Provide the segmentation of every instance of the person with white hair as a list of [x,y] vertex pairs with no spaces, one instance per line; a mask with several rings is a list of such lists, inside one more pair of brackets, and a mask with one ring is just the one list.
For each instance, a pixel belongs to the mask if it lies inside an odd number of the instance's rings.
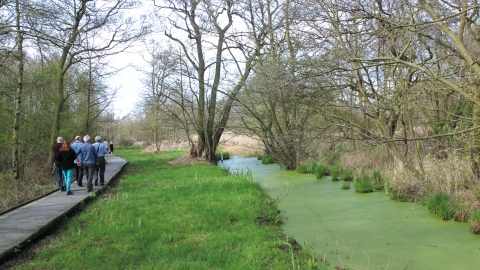
[[105,148],[106,153],[105,151],[105,157],[109,152],[109,142],[104,138],[103,144]]
[[101,136],[96,135],[95,140],[96,141],[93,145],[97,154],[98,160],[97,165],[95,166],[94,177],[94,181],[96,187],[100,182],[101,187],[102,186],[104,185],[104,176],[106,165],[105,160],[105,156],[108,150],[104,147],[106,146],[101,142]]
[[76,163],[75,161],[74,171],[74,175],[77,182],[77,184],[79,187],[83,187],[82,178],[83,180],[83,169],[81,164],[83,163],[83,156],[81,152],[80,153],[79,150],[84,143],[81,142],[81,138],[80,136],[76,136],[75,139],[75,141],[71,146],[75,152],[79,152],[78,156],[78,159],[79,163]]
[[[86,176],[87,176],[87,191],[92,193],[93,189],[93,184],[92,184],[95,167],[98,161],[98,158],[95,147],[91,144],[90,143],[90,136],[86,134],[83,138],[85,143],[81,146],[77,152],[77,156],[80,152],[83,156],[83,160],[82,167],[84,168]],[[78,165],[79,161],[77,158],[77,163]]]

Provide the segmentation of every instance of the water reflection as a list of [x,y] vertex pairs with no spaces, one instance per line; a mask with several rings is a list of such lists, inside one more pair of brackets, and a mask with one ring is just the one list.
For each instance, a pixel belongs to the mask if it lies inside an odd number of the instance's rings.
[[332,268],[337,265],[343,268],[347,266],[352,269],[480,269],[480,236],[469,233],[469,224],[450,221],[441,221],[434,215],[429,213],[425,207],[415,203],[400,203],[391,200],[380,191],[368,194],[357,194],[352,190],[341,190],[342,181],[332,182],[328,177],[318,181],[314,175],[281,170],[277,164],[264,165],[255,158],[234,157],[218,164],[223,167],[227,167],[233,172],[244,172],[251,171],[256,181],[266,188],[271,196],[279,199],[279,207],[285,218],[284,230],[287,235],[292,236],[301,244],[305,245],[328,260]]

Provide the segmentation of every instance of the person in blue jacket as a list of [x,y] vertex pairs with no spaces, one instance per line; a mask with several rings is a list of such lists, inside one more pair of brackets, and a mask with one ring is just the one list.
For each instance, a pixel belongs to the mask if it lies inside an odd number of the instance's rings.
[[105,146],[101,141],[101,136],[96,136],[95,139],[96,143],[93,144],[94,147],[97,154],[98,159],[97,166],[95,166],[94,176],[95,186],[96,186],[100,183],[101,186],[105,185],[104,184],[104,175],[106,166],[105,159],[105,154],[106,156],[108,150]]
[[91,144],[90,143],[90,135],[86,135],[82,138],[84,139],[84,143],[79,149],[77,152],[77,156],[80,152],[83,156],[83,160],[82,167],[83,167],[85,171],[85,175],[87,176],[87,191],[92,193],[93,189],[93,185],[92,183],[95,167],[98,161],[97,158],[97,153],[95,147]]

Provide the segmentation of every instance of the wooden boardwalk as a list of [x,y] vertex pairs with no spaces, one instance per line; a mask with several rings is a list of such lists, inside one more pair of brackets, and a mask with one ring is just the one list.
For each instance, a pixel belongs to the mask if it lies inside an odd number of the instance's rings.
[[[61,218],[71,211],[82,202],[91,196],[87,191],[86,186],[86,176],[83,180],[84,187],[78,187],[76,183],[72,183],[71,191],[75,194],[67,196],[65,192],[58,191],[34,201],[0,216],[0,265],[10,255],[16,250],[20,248],[29,242],[39,237],[44,232],[50,228]],[[94,186],[94,193],[108,186],[113,179],[118,175],[127,163],[125,160],[115,156],[107,156],[108,164],[106,165],[105,178],[105,186]]]

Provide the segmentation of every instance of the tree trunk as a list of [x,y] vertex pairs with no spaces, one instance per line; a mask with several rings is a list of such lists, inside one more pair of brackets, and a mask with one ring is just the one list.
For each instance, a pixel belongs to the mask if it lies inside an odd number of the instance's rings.
[[[56,91],[55,100],[55,109],[53,117],[52,126],[50,136],[50,142],[52,145],[55,141],[55,138],[59,136],[60,136],[59,131],[60,131],[61,115],[63,111],[63,107],[65,102],[64,95],[64,80],[63,75],[60,75],[61,77],[58,82]],[[53,163],[53,150],[54,149],[50,148],[49,156],[48,160],[47,165]],[[61,70],[59,73],[62,74]]]
[[21,30],[20,13],[19,0],[16,0],[15,4],[16,14],[17,45],[18,69],[18,76],[16,92],[15,97],[15,107],[13,129],[13,154],[12,158],[13,164],[13,174],[14,180],[18,180],[20,178],[19,145],[19,141],[20,117],[20,113],[22,100],[23,84],[24,67],[23,40],[23,34]]

